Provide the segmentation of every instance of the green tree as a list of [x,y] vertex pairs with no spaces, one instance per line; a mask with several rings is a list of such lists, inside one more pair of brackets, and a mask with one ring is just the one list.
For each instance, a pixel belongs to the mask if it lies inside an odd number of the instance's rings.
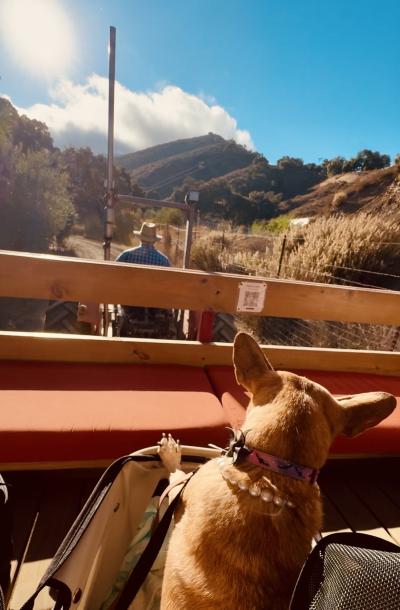
[[[17,155],[15,150],[8,156],[9,164],[8,168],[9,172],[6,188],[2,193],[1,204],[0,244],[2,248],[22,251],[47,252],[52,242],[66,227],[70,223],[74,213],[74,209],[68,191],[68,175],[55,165],[51,153],[45,150],[23,153],[19,151]],[[3,146],[1,153],[4,160],[3,154],[7,151],[7,146]]]
[[0,129],[7,137],[11,144],[19,147],[23,152],[40,150],[45,149],[50,150],[54,150],[52,139],[47,126],[43,123],[34,119],[30,119],[24,115],[20,116],[16,110],[8,100],[4,98],[0,98]]
[[361,171],[377,169],[381,169],[390,165],[390,158],[388,155],[379,153],[378,151],[372,151],[368,149],[364,149],[358,153],[354,159],[350,160],[350,162],[353,162],[353,171]]
[[304,164],[303,160],[300,158],[296,158],[288,156],[284,156],[278,160],[277,163],[278,168],[284,169],[289,167],[294,168],[298,168],[303,166]]
[[345,157],[338,156],[329,160],[325,160],[323,165],[326,169],[328,177],[332,177],[332,176],[341,174],[345,171],[344,168],[347,163]]
[[[60,162],[69,176],[69,191],[78,216],[77,221],[82,224],[86,235],[96,239],[102,239],[104,224],[104,198],[105,192],[104,183],[106,172],[106,158],[102,155],[94,155],[90,148],[82,148],[76,149],[71,147],[59,153]],[[129,233],[133,227],[132,206],[118,204],[116,208],[116,238],[124,242],[128,239]],[[131,184],[131,178],[124,168],[114,167],[115,188],[117,193],[131,195],[144,196],[142,189],[136,184]]]
[[32,121],[26,117],[20,117],[8,100],[0,97],[0,212],[1,216],[0,231],[0,247],[14,250],[47,252],[52,240],[64,232],[72,222],[74,210],[68,191],[68,175],[57,165],[57,155],[53,152],[53,142],[46,126],[38,121]]
[[23,152],[32,151],[36,151],[44,149],[53,150],[53,141],[47,126],[43,123],[39,121],[30,119],[23,114],[16,123],[13,130],[13,141],[15,145],[20,145]]

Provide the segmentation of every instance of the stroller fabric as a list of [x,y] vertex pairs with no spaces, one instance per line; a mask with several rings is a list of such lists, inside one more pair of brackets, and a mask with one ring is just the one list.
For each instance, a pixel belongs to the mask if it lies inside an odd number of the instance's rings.
[[[163,556],[159,552],[173,514],[174,503],[169,504],[156,527],[153,527],[153,518],[156,514],[155,503],[168,483],[169,474],[161,463],[157,454],[157,447],[152,447],[119,459],[110,466],[101,478],[58,550],[35,592],[20,610],[33,610],[37,596],[43,588],[50,586],[57,610],[86,610],[142,608],[153,610],[159,597],[163,566]],[[182,446],[182,469],[191,472],[202,463],[218,454],[216,450]],[[145,581],[152,567],[154,572]]]
[[293,595],[290,610],[398,610],[400,606],[400,547],[375,537],[363,534],[344,534],[333,534],[321,540],[311,553],[303,568]]

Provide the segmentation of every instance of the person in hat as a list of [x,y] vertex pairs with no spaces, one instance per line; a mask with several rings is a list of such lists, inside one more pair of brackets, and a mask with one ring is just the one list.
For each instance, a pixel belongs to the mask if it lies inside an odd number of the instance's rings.
[[153,223],[144,222],[141,227],[140,231],[132,231],[141,240],[141,245],[137,247],[126,250],[119,255],[116,260],[118,262],[161,266],[170,267],[171,265],[169,259],[155,248],[155,243],[161,240],[161,236],[157,235],[156,230],[156,225]]
[[[120,336],[150,337],[169,338],[169,333],[173,318],[172,311],[155,308],[138,307],[126,305],[121,305],[121,322],[119,332]],[[155,247],[155,243],[162,239],[156,232],[156,225],[153,223],[144,222],[140,230],[133,233],[142,241],[140,246],[126,250],[119,255],[116,260],[118,262],[169,267],[172,265],[167,256],[160,252]]]

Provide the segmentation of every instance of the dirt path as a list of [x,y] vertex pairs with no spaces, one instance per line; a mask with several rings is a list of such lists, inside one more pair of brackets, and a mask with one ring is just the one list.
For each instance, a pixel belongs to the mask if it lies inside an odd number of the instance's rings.
[[[71,235],[67,241],[67,247],[75,251],[77,257],[86,259],[97,260],[103,260],[104,257],[103,252],[103,247],[102,242],[94,240],[78,235]],[[117,243],[112,243],[111,248],[111,260],[115,260],[118,255],[129,246]]]

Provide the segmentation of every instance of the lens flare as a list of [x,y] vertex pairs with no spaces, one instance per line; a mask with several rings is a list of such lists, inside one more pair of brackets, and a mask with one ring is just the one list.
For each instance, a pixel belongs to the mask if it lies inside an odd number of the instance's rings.
[[27,71],[36,77],[49,77],[64,76],[73,58],[74,38],[72,26],[69,19],[62,6],[58,0],[3,0],[0,4],[0,30],[3,42],[12,59],[19,64],[22,69]]

